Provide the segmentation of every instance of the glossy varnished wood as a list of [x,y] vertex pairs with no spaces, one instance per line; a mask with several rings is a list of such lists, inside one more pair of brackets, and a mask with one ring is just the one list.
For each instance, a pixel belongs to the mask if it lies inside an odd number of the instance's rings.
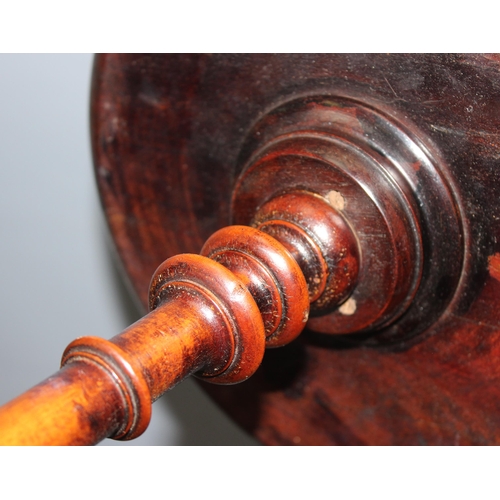
[[[364,338],[350,340],[311,331],[280,350],[269,351],[255,377],[237,386],[207,388],[212,396],[247,429],[267,444],[499,444],[500,431],[500,371],[497,359],[500,342],[500,316],[496,304],[500,296],[497,263],[500,252],[500,187],[498,168],[500,117],[499,58],[481,55],[318,55],[119,55],[97,57],[93,85],[92,135],[97,179],[106,215],[127,274],[145,305],[150,276],[167,255],[199,251],[210,234],[231,222],[231,196],[245,162],[240,156],[249,132],[263,116],[287,102],[313,95],[333,95],[360,101],[401,123],[442,168],[441,175],[452,193],[453,209],[462,223],[452,237],[446,234],[446,218],[434,218],[444,234],[441,245],[430,227],[423,227],[423,253],[431,259],[421,278],[429,286],[418,296],[422,307],[431,310],[427,323],[413,311],[406,322],[392,324],[389,340],[379,347],[369,332]],[[437,253],[455,238],[460,242],[440,257],[443,268],[451,269],[433,282],[426,269],[439,269],[428,252],[430,242]],[[382,326],[379,335],[387,334]]]
[[316,315],[334,310],[350,296],[357,282],[360,256],[357,239],[345,220],[340,213],[328,204],[327,200],[306,192],[290,192],[271,199],[259,208],[253,219],[253,224],[259,229],[286,245],[302,269],[310,290],[311,309]]
[[[267,347],[276,347],[285,345],[293,340],[302,332],[308,319],[310,310],[309,291],[306,280],[299,266],[292,256],[280,242],[261,231],[242,226],[229,226],[213,234],[202,248],[201,253],[222,264],[242,279],[258,305],[264,323]],[[288,246],[293,248],[293,241]]]
[[3,406],[0,411],[0,444],[4,446],[25,445],[82,445],[95,444],[116,432],[125,418],[126,407],[119,389],[111,375],[97,365],[80,362],[71,364],[59,372]]
[[[264,351],[264,331],[255,302],[247,291],[240,288],[232,298],[233,310],[239,310],[239,323],[245,319],[250,323],[244,332],[248,337],[257,336],[250,345],[235,357],[233,336],[239,331],[234,332],[223,312],[218,311],[213,297],[195,286],[177,288],[174,296],[165,297],[149,314],[109,341],[95,337],[82,337],[72,342],[63,353],[61,370],[27,392],[0,408],[0,445],[84,445],[95,444],[107,437],[118,439],[133,439],[144,432],[150,422],[152,402],[185,378],[196,372],[210,377],[227,368],[235,379],[237,375],[247,378],[259,365]],[[239,282],[220,265],[210,261],[204,270],[214,265],[220,276],[211,278],[237,288]],[[184,259],[194,267],[209,260],[198,256]],[[238,365],[242,357],[247,363],[244,370]]]
[[[260,230],[246,226],[231,226],[216,232],[204,245],[200,255],[182,254],[169,258],[158,267],[151,280],[149,291],[149,314],[109,341],[98,337],[82,337],[72,341],[63,353],[61,370],[48,379],[0,409],[0,445],[61,445],[94,444],[107,437],[123,440],[135,439],[145,431],[151,418],[151,403],[191,374],[209,382],[224,385],[244,382],[256,372],[262,361],[265,347],[281,347],[293,341],[303,330],[308,319],[311,300],[316,299],[315,282],[308,283],[294,256],[303,244],[292,236],[280,235],[281,242]],[[321,259],[325,260],[320,281],[324,282],[325,294],[332,283],[343,282],[345,268],[328,263],[323,254],[324,248],[332,243],[330,235],[345,232],[345,224],[326,200],[321,201],[311,194],[301,193],[297,198],[320,201],[313,205],[315,217],[309,217],[315,227],[316,221],[324,221],[325,231],[316,233]],[[292,214],[283,208],[281,197],[273,213],[273,222],[286,221]],[[311,266],[304,262],[305,273]],[[355,268],[359,256],[353,256]]]

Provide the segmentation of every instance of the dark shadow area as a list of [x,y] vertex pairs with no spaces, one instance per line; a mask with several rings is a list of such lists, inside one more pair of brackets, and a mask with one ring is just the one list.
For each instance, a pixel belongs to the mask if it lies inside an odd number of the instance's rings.
[[307,355],[302,343],[298,339],[289,344],[280,348],[267,350],[261,368],[266,391],[288,390],[294,386],[305,368]]
[[303,391],[308,382],[307,366],[310,361],[307,351],[300,338],[285,346],[275,349],[267,349],[262,363],[256,373],[245,382],[232,386],[220,386],[203,383],[205,389],[216,402],[241,426],[252,435],[256,434],[262,424],[262,413],[269,409],[270,402],[268,396],[274,393],[283,393],[288,400],[300,400],[303,395]]

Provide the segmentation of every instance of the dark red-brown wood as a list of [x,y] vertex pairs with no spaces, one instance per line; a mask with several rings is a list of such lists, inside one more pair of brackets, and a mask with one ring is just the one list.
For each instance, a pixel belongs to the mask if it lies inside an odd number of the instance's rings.
[[[62,370],[0,409],[0,443],[5,444],[93,444],[106,437],[131,440],[148,426],[152,402],[191,373],[215,384],[243,384],[206,389],[242,425],[267,444],[498,444],[500,417],[498,377],[500,267],[498,173],[498,58],[480,55],[218,55],[110,55],[97,58],[93,90],[93,142],[98,183],[111,230],[129,276],[151,313],[110,341],[92,337],[74,340],[63,353]],[[230,222],[243,224],[216,231],[202,247],[209,234]],[[263,359],[265,346],[274,348]],[[297,337],[308,320],[305,335]]]
[[[184,254],[169,258],[159,266],[151,280],[149,299],[150,313],[110,341],[95,337],[83,337],[75,340],[67,347],[62,357],[61,370],[37,386],[0,408],[0,445],[57,445],[94,444],[107,437],[126,440],[135,438],[144,432],[150,422],[152,402],[191,374],[216,384],[232,384],[244,381],[253,375],[262,362],[265,346],[274,347],[285,345],[298,336],[307,322],[309,309],[309,290],[302,271],[285,246],[266,234],[252,227],[232,226],[218,232],[205,244],[203,251],[207,256]],[[324,204],[323,210],[333,210],[328,204]]]
[[[408,279],[402,264],[394,286],[404,300],[392,305],[378,323],[371,319],[363,334],[331,335],[332,316],[313,318],[308,332],[285,348],[268,351],[257,374],[244,384],[228,387],[207,387],[208,392],[243,426],[267,444],[498,444],[500,440],[500,366],[497,360],[500,341],[498,258],[500,254],[500,177],[498,167],[500,144],[500,59],[493,55],[327,55],[234,55],[107,55],[97,57],[93,81],[92,135],[97,181],[108,221],[127,274],[145,305],[150,276],[167,255],[199,251],[210,234],[231,223],[232,194],[255,149],[261,148],[257,133],[273,134],[277,126],[288,134],[298,119],[323,116],[326,101],[334,102],[335,115],[344,125],[334,133],[353,146],[341,158],[347,164],[356,150],[369,151],[365,164],[377,163],[401,178],[399,207],[408,206],[405,218],[409,223],[391,234],[405,233],[410,246],[401,247],[420,262]],[[299,143],[303,155],[319,154],[315,166],[310,158],[301,163],[306,185],[294,183],[294,189],[311,188],[321,163],[332,161],[315,134]],[[384,198],[386,177],[370,180],[390,228],[400,220]],[[409,174],[410,155],[399,151],[409,138],[431,163],[415,161]],[[346,207],[350,207],[357,187],[352,183]],[[314,133],[323,134],[323,125],[311,124]],[[290,159],[299,147],[289,143]],[[357,179],[367,179],[368,168]],[[394,123],[395,135],[387,132]]]

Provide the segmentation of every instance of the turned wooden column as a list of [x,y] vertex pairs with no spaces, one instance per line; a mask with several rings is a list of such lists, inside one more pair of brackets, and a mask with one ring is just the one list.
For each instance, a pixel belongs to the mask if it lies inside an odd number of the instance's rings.
[[498,61],[486,55],[213,55],[100,55],[95,62],[92,104],[92,138],[97,184],[116,249],[133,288],[151,314],[112,340],[80,339],[67,348],[60,372],[0,410],[0,434],[5,442],[93,443],[103,438],[131,439],[147,426],[149,403],[190,374],[200,378],[205,391],[239,424],[265,444],[479,444],[499,442],[498,379],[499,316],[494,304],[498,296],[499,227],[498,178]]
[[[500,344],[500,316],[495,305],[500,294],[497,266],[500,254],[500,203],[498,173],[500,114],[496,112],[500,97],[498,57],[490,54],[109,54],[96,57],[92,103],[92,141],[97,182],[107,221],[123,267],[140,301],[147,306],[149,281],[156,268],[169,255],[198,252],[212,233],[228,225],[261,225],[255,215],[272,199],[302,190],[332,202],[354,233],[360,253],[356,284],[345,301],[330,310],[319,311],[312,304],[305,332],[284,347],[267,351],[259,370],[244,383],[230,386],[200,383],[217,404],[244,429],[265,444],[500,444],[500,373],[496,355]],[[305,246],[293,256],[316,255]],[[300,216],[290,215],[302,229]],[[308,242],[316,237],[307,231]]]
[[356,238],[346,222],[327,200],[308,192],[300,191],[280,196],[261,208],[255,217],[254,226],[230,226],[215,233],[204,245],[200,255],[184,254],[169,258],[156,270],[150,285],[150,313],[110,341],[95,337],[83,337],[72,342],[63,353],[61,370],[0,409],[0,444],[47,445],[94,444],[107,437],[118,439],[134,439],[147,429],[151,415],[151,403],[192,373],[214,384],[233,384],[244,381],[256,371],[262,361],[265,347],[278,347],[289,343],[299,335],[308,320],[310,306],[332,309],[347,299],[356,283],[359,253]]

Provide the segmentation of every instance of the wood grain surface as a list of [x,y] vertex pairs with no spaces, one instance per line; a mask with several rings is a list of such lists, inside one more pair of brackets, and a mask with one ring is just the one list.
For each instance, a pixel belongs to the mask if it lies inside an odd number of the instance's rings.
[[[441,265],[456,269],[425,292],[429,303],[441,303],[430,324],[415,320],[402,330],[413,339],[380,346],[346,342],[334,336],[310,331],[285,348],[268,351],[257,374],[239,386],[206,388],[212,396],[242,425],[267,444],[498,444],[500,420],[499,311],[497,304],[500,292],[497,266],[500,228],[499,137],[500,114],[499,57],[486,55],[325,54],[249,55],[103,55],[96,59],[93,85],[92,132],[96,174],[105,212],[127,274],[143,303],[147,303],[148,284],[153,271],[167,256],[184,252],[198,252],[210,234],[231,222],[231,197],[240,173],[241,153],[249,132],[259,120],[284,103],[311,95],[340,96],[358,100],[394,118],[417,135],[421,143],[443,166],[461,224],[461,243],[440,258]],[[451,241],[444,221],[436,211],[427,239]],[[427,242],[423,239],[424,257],[432,261]]]

